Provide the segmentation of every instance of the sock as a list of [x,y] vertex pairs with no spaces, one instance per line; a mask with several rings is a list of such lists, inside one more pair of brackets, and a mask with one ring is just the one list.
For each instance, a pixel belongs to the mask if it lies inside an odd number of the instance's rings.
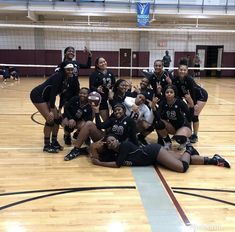
[[48,137],[44,137],[44,144],[45,146],[49,146],[50,144],[50,138]]
[[57,142],[57,135],[52,135],[52,143],[53,143]]
[[216,165],[217,164],[217,160],[216,160],[212,158],[206,157],[204,157],[204,164],[207,165]]

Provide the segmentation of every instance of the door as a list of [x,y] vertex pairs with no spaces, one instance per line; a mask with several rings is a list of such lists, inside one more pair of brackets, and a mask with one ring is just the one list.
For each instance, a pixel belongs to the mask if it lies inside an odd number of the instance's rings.
[[[205,46],[197,45],[197,49],[196,47],[197,52],[200,51],[203,57],[203,52],[205,55],[204,54],[205,59],[204,62],[204,66],[210,68],[210,67],[214,68],[217,67],[221,67],[222,65],[223,49],[223,45],[219,46]],[[211,70],[209,69],[205,71],[205,75],[208,76],[220,76],[221,72],[221,70],[219,69],[215,70]],[[201,57],[199,53],[200,59]],[[201,51],[204,50],[206,51]]]
[[[120,67],[131,67],[131,49],[120,49],[119,57],[120,61],[119,60]],[[122,77],[130,77],[131,75],[131,70],[129,69],[120,69],[120,71],[119,76]]]

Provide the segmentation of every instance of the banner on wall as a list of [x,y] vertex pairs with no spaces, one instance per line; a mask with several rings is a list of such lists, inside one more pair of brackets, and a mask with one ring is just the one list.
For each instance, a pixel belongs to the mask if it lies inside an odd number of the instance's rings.
[[142,27],[149,26],[149,15],[150,7],[150,3],[142,3],[138,2],[136,3],[137,9],[137,25],[138,27]]

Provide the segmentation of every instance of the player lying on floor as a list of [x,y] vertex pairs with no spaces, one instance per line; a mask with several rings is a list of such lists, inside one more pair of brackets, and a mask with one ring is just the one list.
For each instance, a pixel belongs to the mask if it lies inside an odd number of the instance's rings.
[[230,164],[223,158],[219,155],[215,154],[212,158],[200,156],[196,149],[191,145],[186,145],[186,151],[181,155],[174,152],[170,152],[165,149],[161,145],[157,144],[150,144],[144,147],[139,147],[128,141],[121,142],[113,135],[108,135],[101,140],[91,145],[90,154],[91,160],[93,164],[106,167],[110,167],[117,168],[123,166],[144,166],[160,164],[173,171],[180,172],[186,172],[190,164],[197,165],[214,165],[223,167],[230,168]]

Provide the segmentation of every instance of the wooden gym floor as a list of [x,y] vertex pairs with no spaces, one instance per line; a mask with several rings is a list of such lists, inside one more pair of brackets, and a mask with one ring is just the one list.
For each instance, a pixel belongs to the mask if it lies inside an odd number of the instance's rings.
[[[175,173],[160,167],[155,168],[149,167],[111,169],[92,165],[86,156],[67,162],[63,161],[64,155],[69,151],[70,147],[65,147],[64,151],[57,154],[42,153],[43,140],[42,125],[43,121],[30,101],[29,94],[32,88],[43,81],[43,78],[23,78],[17,82],[11,81],[4,83],[0,82],[0,232],[42,232],[105,231],[109,232],[156,231],[165,232],[174,231],[235,231],[235,170],[233,166],[235,162],[235,79],[213,79],[201,78],[200,82],[209,94],[209,100],[200,117],[199,141],[195,146],[201,154],[211,156],[215,153],[223,154],[230,162],[233,168],[229,169],[212,166],[191,166],[186,174]],[[63,130],[59,131],[59,140],[63,145]],[[154,142],[156,136],[153,132],[147,139]],[[87,80],[81,79],[81,86],[87,86]],[[140,82],[135,78],[134,83]]]

